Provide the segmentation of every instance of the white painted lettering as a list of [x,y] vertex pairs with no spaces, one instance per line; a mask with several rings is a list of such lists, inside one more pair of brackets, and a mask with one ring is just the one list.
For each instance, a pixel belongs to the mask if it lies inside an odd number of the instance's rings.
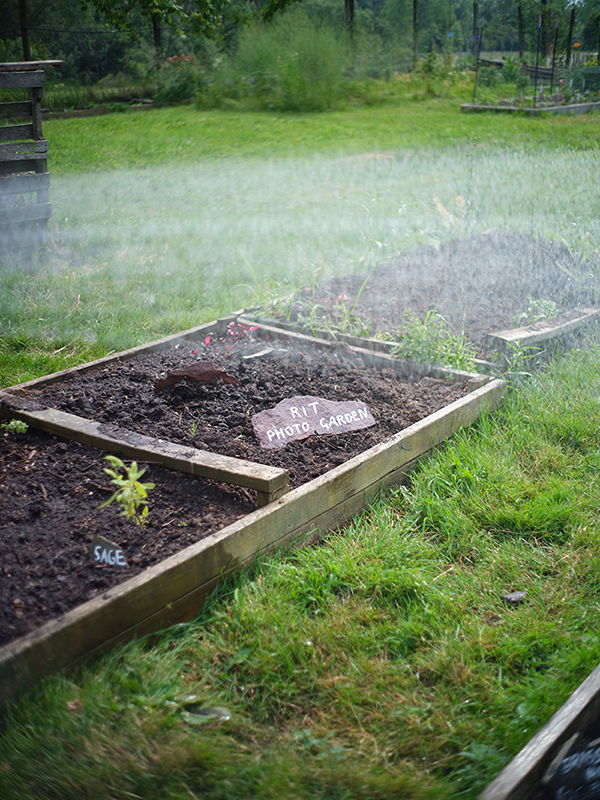
[[337,427],[339,427],[339,423],[336,418],[335,416],[331,416],[329,420],[329,426],[330,428],[333,424],[334,425]]
[[285,429],[285,434],[288,436],[292,436],[294,431],[293,432],[293,428],[290,426],[286,426]]
[[365,408],[361,408],[363,409],[358,409],[358,414],[360,419],[367,419],[368,414],[367,413],[367,409]]
[[300,418],[301,416],[298,407],[292,406],[291,405],[290,410],[290,411],[292,418],[296,417]]
[[317,409],[318,403],[317,401],[310,403],[307,405],[313,409],[313,412],[315,416],[317,413]]
[[126,566],[126,561],[122,553],[122,551],[118,550],[116,552],[116,561],[117,565],[122,566]]
[[321,418],[319,422],[319,425],[327,430],[329,430],[329,425],[325,419],[323,418]]
[[104,562],[108,563],[108,559],[107,550],[103,548],[101,558],[100,557],[100,562],[104,561]]
[[99,561],[100,559],[100,545],[97,545],[94,550],[94,559],[95,561]]
[[338,425],[340,426],[343,425],[344,421],[344,415],[342,414],[340,414],[336,416]]
[[352,417],[352,421],[356,422],[359,421],[358,415],[356,410],[353,410],[351,415]]
[[308,422],[302,422],[302,426],[301,424],[302,430],[303,432],[307,432],[310,430],[310,426]]
[[116,562],[115,550],[110,550],[109,552],[108,550],[108,560],[109,564],[114,565]]

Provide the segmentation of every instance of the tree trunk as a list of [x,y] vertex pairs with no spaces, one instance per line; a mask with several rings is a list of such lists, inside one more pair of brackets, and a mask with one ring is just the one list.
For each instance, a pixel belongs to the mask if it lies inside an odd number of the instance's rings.
[[571,49],[573,32],[575,20],[575,6],[573,6],[571,12],[566,47],[566,67],[569,68],[571,61]]
[[524,27],[522,9],[521,3],[519,3],[517,7],[518,23],[518,37],[519,57],[519,61],[522,62],[524,55]]
[[355,5],[354,0],[345,0],[345,18],[346,26],[350,40],[353,40],[354,34],[354,13]]
[[162,36],[160,23],[160,19],[156,14],[152,18],[154,45],[155,47],[157,60],[160,61],[162,52]]
[[474,45],[476,44],[478,33],[478,3],[474,1],[473,6],[473,33]]
[[23,57],[24,61],[31,61],[31,55],[27,19],[27,15],[26,0],[19,0],[19,13],[21,32],[23,51]]
[[541,0],[541,39],[540,46],[541,53],[544,58],[548,55],[548,14],[547,0]]
[[418,57],[418,0],[413,0],[413,69],[415,68],[417,63]]

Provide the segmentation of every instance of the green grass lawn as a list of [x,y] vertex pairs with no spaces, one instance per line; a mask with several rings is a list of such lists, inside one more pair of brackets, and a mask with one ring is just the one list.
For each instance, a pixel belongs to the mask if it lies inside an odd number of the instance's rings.
[[[0,796],[8,798],[310,798],[337,799],[474,797],[551,715],[599,661],[599,510],[600,350],[593,335],[582,352],[569,352],[513,392],[502,410],[454,438],[416,470],[408,486],[376,501],[366,513],[319,546],[267,558],[216,593],[199,619],[156,641],[123,646],[89,671],[50,678],[16,704],[7,717],[0,747]],[[0,276],[0,385],[4,386],[208,320],[246,302],[261,301],[323,275],[368,269],[403,249],[445,241],[500,226],[566,242],[581,257],[598,249],[598,117],[515,118],[459,115],[456,103],[433,101],[312,116],[202,113],[186,108],[51,122],[44,128],[51,145],[55,244],[33,271],[6,264]],[[509,590],[526,591],[526,603],[510,609],[500,599]],[[200,704],[229,710],[206,724],[195,712]],[[453,215],[440,215],[439,202]]]

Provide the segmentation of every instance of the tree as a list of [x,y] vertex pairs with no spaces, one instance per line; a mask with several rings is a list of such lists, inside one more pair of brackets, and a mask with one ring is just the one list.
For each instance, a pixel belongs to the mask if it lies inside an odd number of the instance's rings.
[[229,0],[163,0],[105,0],[90,0],[91,4],[102,16],[108,24],[122,30],[133,30],[132,21],[137,13],[141,13],[153,27],[155,32],[155,44],[157,40],[157,29],[162,25],[167,24],[179,27],[184,23],[192,27],[194,31],[208,36],[213,35],[219,30],[224,11],[229,4]]

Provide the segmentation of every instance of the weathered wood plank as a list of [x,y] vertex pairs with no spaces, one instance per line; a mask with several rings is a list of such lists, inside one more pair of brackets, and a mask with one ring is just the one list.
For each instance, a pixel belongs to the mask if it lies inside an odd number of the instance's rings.
[[561,746],[574,733],[596,719],[600,713],[600,666],[597,666],[549,721],[529,742],[486,789],[479,795],[478,800],[525,800],[530,797],[531,793],[557,754]]
[[47,171],[47,159],[18,159],[14,161],[9,161],[3,162],[0,156],[0,176],[8,176],[16,174],[22,174],[28,172],[41,172],[42,174]]
[[292,491],[264,509],[260,509],[80,607],[0,650],[0,684],[5,696],[12,696],[47,672],[103,649],[108,642],[115,643],[135,635],[142,635],[197,614],[206,595],[223,575],[251,561],[258,553],[302,537],[307,542],[316,539],[323,531],[337,527],[367,503],[382,486],[397,482],[418,457],[463,425],[472,423],[484,408],[492,409],[502,399],[505,389],[504,381],[496,380],[436,413],[324,475]]
[[491,339],[503,344],[512,344],[519,343],[523,345],[529,345],[560,336],[594,320],[600,313],[600,309],[580,308],[560,315],[553,319],[545,319],[531,325],[509,330],[499,331],[488,334]]
[[43,86],[45,81],[45,74],[43,70],[39,69],[15,71],[2,70],[0,67],[0,89],[31,88]]
[[[470,389],[476,388],[489,380],[488,376],[465,372],[460,370],[398,359],[388,354],[349,345],[350,351],[368,365],[383,369],[390,369],[399,374],[403,374],[413,377],[420,377],[429,376],[437,379],[458,381],[463,380],[468,383]],[[256,333],[261,336],[273,339],[279,338],[306,344],[311,343],[330,349],[335,346],[336,342],[303,334],[287,329],[261,324]],[[252,320],[241,317],[237,320],[243,324],[254,324]]]
[[34,204],[19,206],[14,206],[2,209],[2,214],[0,217],[0,227],[11,226],[15,224],[23,222],[42,221],[46,222],[51,216],[52,211],[50,202],[41,204],[35,203]]
[[48,142],[44,139],[33,141],[0,144],[0,161],[9,162],[17,162],[27,160],[35,161],[39,159],[47,159],[49,154]]
[[33,126],[30,122],[29,124],[7,125],[0,126],[0,141],[5,142],[13,142],[25,139],[33,139]]
[[31,117],[32,109],[31,101],[21,101],[19,102],[12,102],[0,103],[0,119],[12,119],[22,117]]
[[16,175],[0,176],[0,195],[21,194],[36,191],[40,189],[49,189],[50,185],[50,174],[48,172],[36,174],[32,173],[21,175]]
[[235,316],[232,315],[164,337],[149,344],[140,345],[78,366],[63,370],[10,387],[7,391],[18,393],[36,387],[52,384],[79,373],[84,373],[101,366],[110,364],[116,361],[129,359],[143,353],[153,352],[171,348],[179,342],[184,341],[196,341],[212,332],[223,333],[227,328],[228,323],[235,320]]
[[0,72],[30,71],[34,70],[38,71],[42,68],[50,68],[62,66],[65,62],[61,60],[52,59],[50,60],[27,61],[19,62],[0,62]]
[[[369,337],[361,337],[330,330],[319,329],[315,332],[315,336],[322,340],[344,342],[355,347],[377,352],[387,353],[399,346],[400,342]],[[254,316],[250,318],[245,318],[244,313],[250,313],[251,309],[243,309],[239,314],[242,322],[252,322],[257,325],[266,325],[278,329],[298,331],[296,326],[267,317]],[[481,368],[487,371],[491,369],[497,372],[501,366],[481,359],[474,359],[474,364],[477,369]]]
[[14,396],[0,391],[0,415],[20,419],[35,428],[113,453],[118,453],[128,458],[158,461],[170,469],[260,491],[269,497],[275,492],[285,491],[289,482],[289,474],[286,470],[183,446],[139,434],[117,426],[92,421],[64,412],[53,409],[31,410],[19,406],[28,405]]
[[32,137],[36,140],[43,140],[42,127],[42,107],[43,89],[41,88],[34,88],[30,90],[31,102],[32,126]]

